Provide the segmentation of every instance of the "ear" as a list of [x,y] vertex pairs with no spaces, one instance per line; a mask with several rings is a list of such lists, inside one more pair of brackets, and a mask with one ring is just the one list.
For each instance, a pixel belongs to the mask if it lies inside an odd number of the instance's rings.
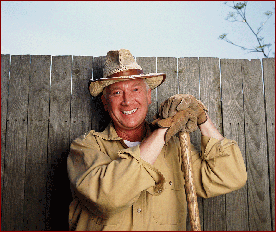
[[107,104],[108,104],[107,101],[106,97],[103,95],[102,94],[101,98],[105,111],[108,111]]
[[151,89],[149,89],[147,93],[148,102],[149,106],[152,102],[151,99]]

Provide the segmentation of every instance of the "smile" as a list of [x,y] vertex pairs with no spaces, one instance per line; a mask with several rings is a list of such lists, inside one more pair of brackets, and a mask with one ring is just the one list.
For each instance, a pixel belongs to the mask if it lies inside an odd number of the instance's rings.
[[134,109],[130,111],[123,111],[122,113],[126,115],[128,115],[132,114],[137,111],[138,108]]

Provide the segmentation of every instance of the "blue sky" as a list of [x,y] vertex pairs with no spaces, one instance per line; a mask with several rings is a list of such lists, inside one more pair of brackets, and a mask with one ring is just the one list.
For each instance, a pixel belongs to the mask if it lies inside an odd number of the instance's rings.
[[[228,33],[228,38],[242,45],[256,45],[255,39],[245,23],[232,23],[225,20],[230,8],[223,4],[224,1],[90,1],[1,1],[1,53],[15,55],[21,54],[42,55],[72,55],[105,56],[107,51],[123,48],[129,49],[134,56],[157,57],[210,57],[244,59],[259,59],[263,58],[262,54],[256,53],[248,53],[217,38],[223,33]],[[275,1],[248,1],[247,16],[254,30],[266,19],[263,13],[269,10],[275,12]],[[272,43],[272,49],[270,56],[274,57],[275,45],[275,19],[273,15],[267,23],[262,33],[267,43]]]

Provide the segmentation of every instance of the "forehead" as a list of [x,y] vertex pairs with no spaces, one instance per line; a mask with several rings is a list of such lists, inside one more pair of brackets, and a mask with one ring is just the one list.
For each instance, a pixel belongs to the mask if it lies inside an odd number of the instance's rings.
[[146,85],[143,79],[132,79],[134,80],[120,81],[108,86],[107,88],[110,90],[121,88],[126,88],[136,86],[142,86],[146,87]]

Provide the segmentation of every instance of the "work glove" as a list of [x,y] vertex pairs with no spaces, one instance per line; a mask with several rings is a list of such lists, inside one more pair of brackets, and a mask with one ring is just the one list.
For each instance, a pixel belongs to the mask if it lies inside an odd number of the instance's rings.
[[165,135],[165,142],[169,141],[172,136],[181,131],[190,133],[196,130],[197,126],[207,121],[207,114],[206,116],[207,109],[201,101],[197,100],[194,96],[186,94],[178,94],[171,97],[162,103],[159,109],[159,113],[155,116],[155,120],[152,123],[152,125],[163,128],[169,128]]
[[196,99],[194,96],[187,94],[177,94],[169,98],[160,105],[159,111],[159,115],[156,116],[156,118],[163,118],[163,119],[174,116],[177,112],[188,109],[189,108],[193,110],[194,110],[197,115],[197,124],[200,125],[207,121],[207,117],[206,112],[208,112],[207,108],[205,107],[201,101]]

